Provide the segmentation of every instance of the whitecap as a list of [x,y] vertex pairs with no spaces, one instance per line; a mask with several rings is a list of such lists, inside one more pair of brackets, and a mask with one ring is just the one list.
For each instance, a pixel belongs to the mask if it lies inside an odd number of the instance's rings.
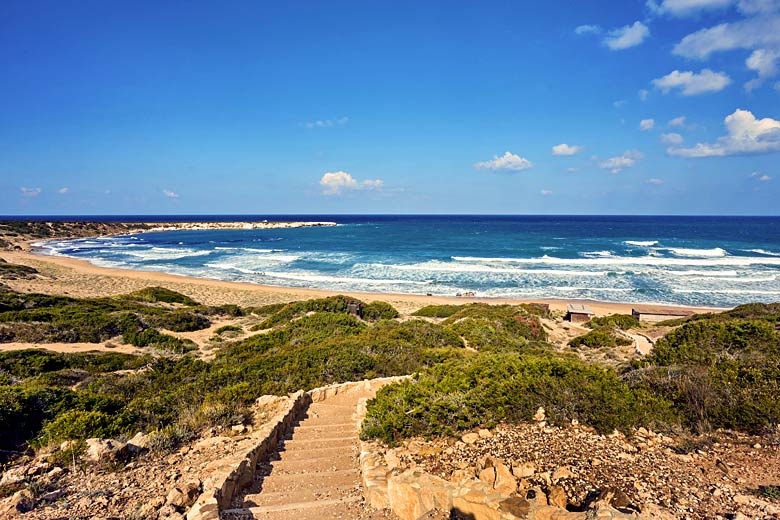
[[641,241],[631,240],[627,240],[623,242],[624,244],[629,245],[641,247],[650,247],[654,246],[658,244],[658,240],[650,241]]
[[677,248],[668,248],[666,249],[676,256],[693,257],[704,257],[708,258],[713,257],[723,257],[727,255],[727,252],[721,248],[717,247],[710,249]]
[[780,252],[775,252],[769,251],[762,249],[749,249],[743,251],[750,252],[751,252],[764,255],[780,257]]

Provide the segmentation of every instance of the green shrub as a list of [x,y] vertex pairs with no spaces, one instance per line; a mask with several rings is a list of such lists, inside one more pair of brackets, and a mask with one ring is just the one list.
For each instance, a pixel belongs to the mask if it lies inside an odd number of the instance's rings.
[[437,365],[420,374],[418,378],[383,387],[368,405],[368,411],[361,432],[361,438],[378,438],[389,443],[396,443],[402,438],[420,435],[426,436],[453,435],[480,425],[492,426],[499,422],[520,422],[530,420],[539,406],[544,406],[548,419],[554,424],[564,424],[576,418],[604,433],[617,429],[625,430],[634,426],[673,422],[675,418],[669,403],[642,389],[632,389],[618,378],[614,371],[572,359],[506,354],[482,354]]
[[114,437],[126,430],[127,425],[123,417],[112,416],[102,412],[94,411],[69,410],[60,414],[43,428],[40,437],[43,443],[59,443],[63,441],[72,439],[81,440],[89,438],[109,438]]
[[169,312],[156,317],[151,321],[152,325],[172,331],[177,332],[187,332],[201,330],[205,329],[211,326],[210,320],[201,314],[191,312],[182,310]]
[[124,296],[123,298],[134,301],[153,303],[168,303],[172,304],[176,303],[188,306],[195,306],[200,305],[196,301],[189,297],[180,293],[161,287],[147,287]]
[[587,328],[595,329],[605,327],[615,327],[623,330],[627,330],[641,326],[639,322],[633,315],[627,314],[614,314],[600,317],[594,317],[584,324]]
[[362,318],[368,321],[373,321],[393,319],[400,317],[398,311],[391,305],[385,302],[380,301],[377,301],[364,305],[362,309]]
[[530,341],[546,341],[547,335],[538,317],[530,314],[520,307],[508,305],[471,304],[464,306],[457,312],[442,322],[443,325],[463,338],[469,347],[482,351],[506,352],[523,350]]
[[569,346],[576,347],[584,346],[590,348],[625,346],[634,344],[632,340],[623,336],[616,332],[615,328],[611,326],[602,326],[583,335],[576,337],[569,341]]
[[465,306],[461,305],[429,305],[417,310],[416,312],[412,313],[412,316],[438,318],[447,318],[459,311]]
[[243,331],[242,327],[235,325],[225,325],[220,327],[215,330],[215,334],[220,335],[227,333],[242,333]]

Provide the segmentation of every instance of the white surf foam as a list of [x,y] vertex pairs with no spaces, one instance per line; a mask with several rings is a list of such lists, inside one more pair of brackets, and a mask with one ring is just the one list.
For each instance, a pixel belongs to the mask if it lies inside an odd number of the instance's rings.
[[658,241],[643,241],[627,240],[623,242],[624,244],[629,245],[641,247],[650,247],[654,246],[658,244]]
[[743,250],[745,251],[770,256],[780,257],[780,252],[775,252],[769,251],[762,249],[750,249],[748,250]]
[[726,256],[727,252],[721,248],[718,247],[710,249],[675,248],[668,248],[666,249],[676,256],[691,257],[703,257],[707,258],[722,257]]
[[134,249],[130,251],[121,251],[124,254],[138,258],[144,261],[165,260],[172,260],[190,257],[206,256],[213,252],[208,250],[195,250],[188,248],[167,248],[154,246],[151,249],[143,250]]
[[309,282],[336,283],[343,283],[363,285],[430,285],[426,282],[400,279],[381,279],[361,278],[321,275],[305,273],[294,273],[265,271],[263,274],[268,277],[290,280]]
[[629,257],[590,258],[567,259],[552,257],[545,255],[538,258],[501,258],[479,257],[465,257],[455,256],[451,258],[457,262],[486,263],[509,263],[535,265],[588,266],[598,266],[602,267],[634,265],[657,266],[738,266],[765,265],[780,265],[780,258],[730,256],[718,258],[668,258],[652,256]]
[[600,251],[583,252],[580,254],[584,257],[589,258],[602,258],[613,257],[613,252],[604,250]]
[[472,264],[460,263],[449,263],[433,261],[417,264],[366,264],[367,267],[387,268],[405,271],[440,272],[462,273],[466,272],[475,273],[493,273],[516,274],[541,274],[565,276],[606,276],[611,273],[608,271],[591,271],[547,269],[526,269],[510,267],[496,267]]

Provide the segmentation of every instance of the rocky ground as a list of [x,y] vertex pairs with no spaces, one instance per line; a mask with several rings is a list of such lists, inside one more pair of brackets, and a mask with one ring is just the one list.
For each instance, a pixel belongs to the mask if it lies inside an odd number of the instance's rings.
[[[253,426],[209,430],[201,437],[186,443],[171,453],[145,449],[149,442],[146,436],[136,436],[126,444],[118,443],[108,447],[105,441],[92,441],[83,459],[70,464],[53,462],[54,451],[44,451],[32,460],[14,465],[0,474],[0,491],[9,496],[0,500],[0,520],[19,518],[26,520],[79,520],[83,519],[108,520],[182,520],[187,508],[201,492],[202,481],[210,474],[220,458],[245,448],[252,442],[247,434],[274,415],[276,398],[270,398],[257,407]],[[25,491],[12,492],[26,487]]]
[[615,503],[629,510],[639,510],[658,505],[678,518],[695,520],[735,518],[780,519],[780,445],[779,438],[755,437],[723,432],[699,438],[660,435],[640,428],[631,439],[619,434],[604,436],[582,427],[556,428],[539,423],[515,426],[502,425],[493,430],[483,430],[465,435],[462,439],[414,440],[395,450],[401,468],[416,467],[448,480],[479,476],[487,460],[503,461],[518,481],[520,494],[532,488],[542,488],[554,501],[565,503],[570,510],[578,510],[601,491],[615,492]]

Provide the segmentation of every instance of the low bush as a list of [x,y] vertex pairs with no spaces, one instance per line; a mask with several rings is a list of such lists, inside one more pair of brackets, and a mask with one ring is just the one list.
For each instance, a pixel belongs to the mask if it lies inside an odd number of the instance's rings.
[[400,315],[396,309],[391,305],[385,302],[380,301],[376,301],[362,306],[362,316],[364,320],[371,321],[386,320],[398,318]]
[[195,306],[200,305],[196,301],[189,297],[180,293],[161,287],[148,287],[129,294],[122,298],[133,301],[152,303],[159,303],[180,304],[188,306]]
[[384,387],[368,405],[368,410],[361,432],[362,439],[377,438],[389,443],[396,443],[402,438],[420,435],[428,437],[440,435],[454,435],[477,426],[492,426],[499,422],[520,422],[530,420],[540,406],[545,408],[548,419],[554,424],[564,424],[575,418],[603,433],[618,429],[625,431],[634,426],[674,422],[676,418],[669,402],[642,389],[633,389],[621,381],[613,370],[592,365],[573,359],[545,356],[526,356],[511,354],[482,354],[437,365],[423,372],[414,380],[405,381]]
[[461,305],[429,305],[419,309],[412,314],[412,316],[438,318],[447,318],[461,310],[465,306]]
[[632,340],[616,332],[615,328],[611,326],[602,326],[583,335],[576,337],[569,341],[569,346],[576,347],[584,346],[590,348],[625,346],[634,344]]
[[594,317],[584,324],[587,328],[595,329],[605,327],[615,327],[623,330],[627,330],[641,326],[639,322],[633,315],[627,314],[613,314],[605,316]]
[[222,335],[228,333],[242,333],[243,331],[242,327],[235,325],[225,325],[216,329],[215,332],[216,335]]

